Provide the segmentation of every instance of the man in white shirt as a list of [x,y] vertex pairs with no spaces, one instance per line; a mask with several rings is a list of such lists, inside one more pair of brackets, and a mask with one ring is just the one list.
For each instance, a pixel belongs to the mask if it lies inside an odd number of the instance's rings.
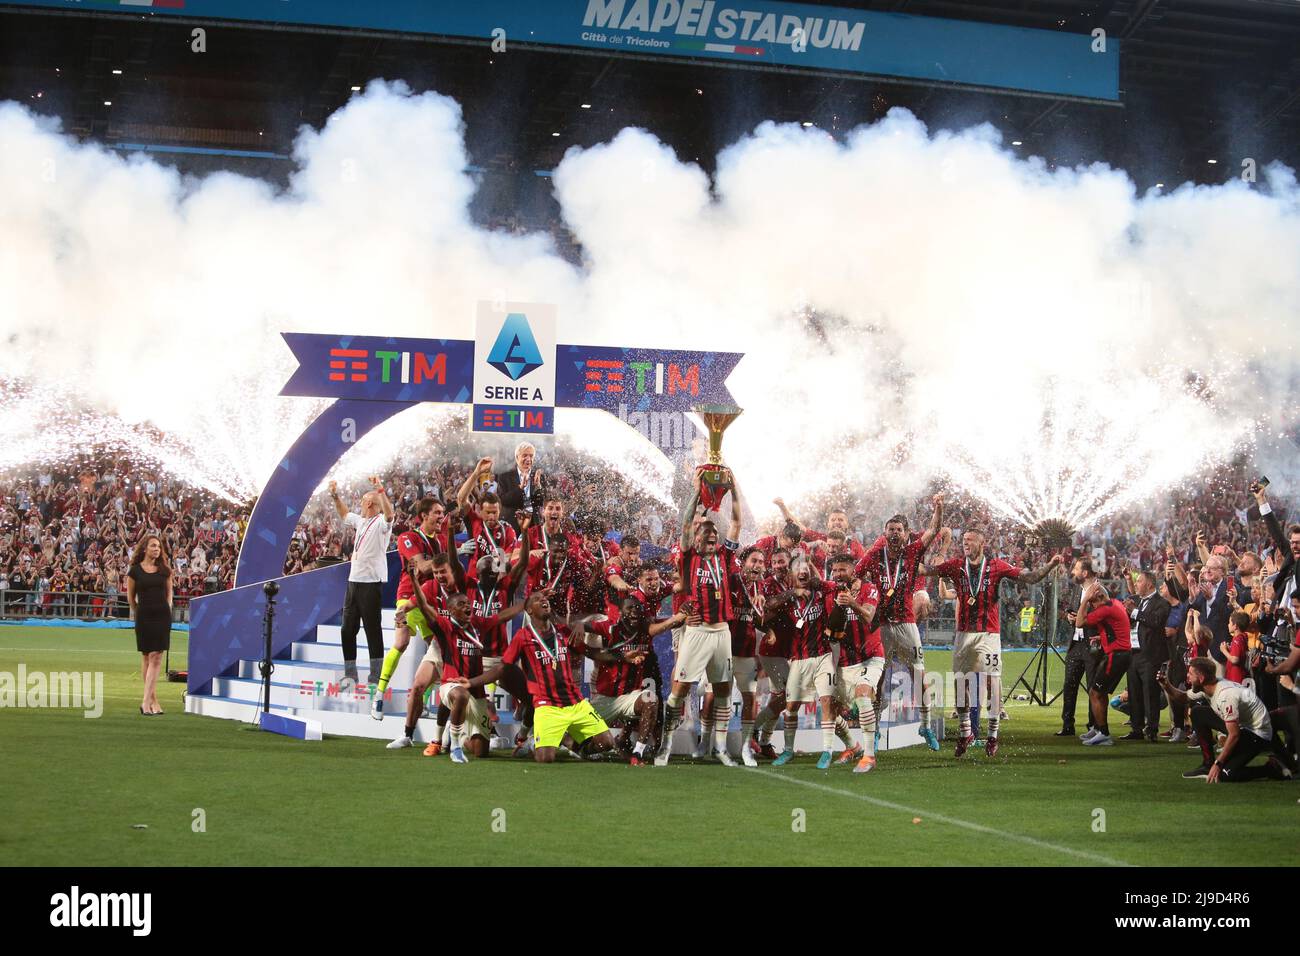
[[[1162,675],[1161,685],[1171,700],[1183,699],[1202,704],[1191,709],[1191,719],[1203,756],[1202,766],[1182,774],[1187,779],[1205,779],[1209,782],[1244,782],[1261,778],[1290,779],[1296,768],[1293,760],[1273,733],[1268,711],[1251,688],[1218,677],[1215,662],[1208,657],[1197,657],[1188,664],[1188,689],[1186,693],[1175,688]],[[1215,731],[1227,734],[1227,739],[1217,757],[1214,752]],[[1253,758],[1264,753],[1269,754],[1266,764],[1253,767],[1247,766]]]
[[330,481],[329,490],[337,512],[345,525],[356,530],[345,602],[343,607],[341,635],[345,670],[341,688],[350,691],[358,681],[356,662],[356,638],[361,625],[365,629],[370,660],[369,683],[378,683],[384,655],[381,608],[382,585],[387,581],[387,547],[394,510],[378,477],[371,477],[373,489],[362,496],[359,514],[349,511],[339,494],[336,481]]

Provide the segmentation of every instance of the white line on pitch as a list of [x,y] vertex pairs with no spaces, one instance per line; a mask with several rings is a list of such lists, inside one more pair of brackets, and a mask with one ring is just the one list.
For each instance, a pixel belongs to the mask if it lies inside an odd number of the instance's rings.
[[1041,849],[1058,852],[1110,866],[1131,866],[1131,864],[1102,855],[1055,844],[1024,835],[1001,830],[930,811],[921,810],[853,791],[848,791],[817,783],[786,776],[767,769],[748,768],[748,772],[837,795],[859,800],[886,809],[905,812],[917,817],[926,818],[978,833],[1015,841]]

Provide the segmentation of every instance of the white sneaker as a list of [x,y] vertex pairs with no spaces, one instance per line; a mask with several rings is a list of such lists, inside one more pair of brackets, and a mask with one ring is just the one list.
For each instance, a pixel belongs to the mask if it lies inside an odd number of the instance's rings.
[[743,765],[747,767],[757,767],[758,763],[747,741],[741,746],[741,757]]
[[699,760],[706,758],[711,752],[710,734],[700,736],[691,754],[692,759]]
[[1186,732],[1181,728],[1175,728],[1167,739],[1167,742],[1174,743],[1184,742],[1186,739]]
[[413,742],[411,738],[404,735],[395,739],[386,746],[386,749],[395,750],[409,748],[413,746]]
[[1080,735],[1080,740],[1085,743],[1099,734],[1098,730],[1095,728],[1089,728],[1084,734]]
[[1099,733],[1085,740],[1082,743],[1087,746],[1113,746],[1114,742],[1112,738],[1108,735]]
[[371,702],[370,715],[372,719],[379,721],[383,720],[383,698],[376,693]]
[[716,753],[716,757],[719,764],[728,767],[735,767],[736,763],[726,750],[721,750]]
[[452,749],[450,753],[450,758],[452,763],[462,764],[466,764],[469,762],[467,757],[464,753],[462,748],[457,747]]
[[671,732],[665,732],[662,742],[654,757],[654,766],[667,766],[672,752],[672,737]]

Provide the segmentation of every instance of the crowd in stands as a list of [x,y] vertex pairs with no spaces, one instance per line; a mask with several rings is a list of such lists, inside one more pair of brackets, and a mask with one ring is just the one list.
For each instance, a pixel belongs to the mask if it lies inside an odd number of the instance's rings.
[[231,587],[238,548],[249,510],[117,457],[108,457],[71,469],[33,468],[31,473],[0,477],[0,589],[6,614],[57,615],[74,606],[73,595],[93,595],[92,599],[76,602],[79,609],[91,608],[95,614],[112,615],[124,608],[125,578],[132,549],[147,532],[160,534],[176,571],[175,596],[179,608],[193,595]]

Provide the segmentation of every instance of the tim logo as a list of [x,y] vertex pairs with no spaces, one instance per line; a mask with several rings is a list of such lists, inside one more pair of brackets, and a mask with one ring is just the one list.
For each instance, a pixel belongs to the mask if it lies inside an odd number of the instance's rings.
[[545,364],[524,313],[509,313],[506,318],[488,356],[488,364],[510,377],[513,382]]
[[50,925],[54,927],[130,927],[134,936],[149,936],[151,929],[151,893],[82,893],[75,884],[68,893],[58,893],[51,897]]

